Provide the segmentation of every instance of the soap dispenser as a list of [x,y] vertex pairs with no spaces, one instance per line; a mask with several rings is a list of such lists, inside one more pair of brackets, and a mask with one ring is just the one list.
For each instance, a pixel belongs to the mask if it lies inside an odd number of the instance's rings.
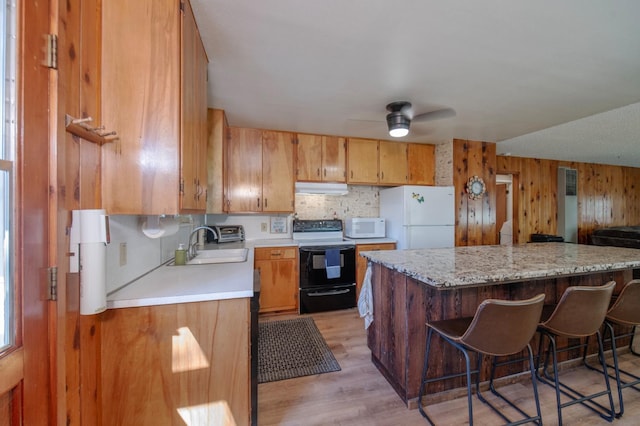
[[179,244],[178,249],[175,250],[175,255],[174,264],[177,265],[185,265],[186,261],[186,251],[183,244]]

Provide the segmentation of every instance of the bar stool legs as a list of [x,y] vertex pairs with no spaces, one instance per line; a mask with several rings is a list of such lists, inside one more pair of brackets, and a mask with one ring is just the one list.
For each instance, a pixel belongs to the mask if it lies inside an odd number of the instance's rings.
[[497,363],[497,357],[492,357],[492,365],[489,386],[490,391],[520,413],[524,418],[517,421],[512,421],[490,402],[484,398],[480,390],[480,381],[479,374],[482,364],[482,354],[476,353],[477,362],[475,370],[471,370],[470,351],[461,345],[441,335],[442,338],[462,352],[464,356],[466,369],[464,373],[453,374],[430,379],[424,379],[428,371],[428,363],[433,329],[429,328],[425,353],[425,359],[422,376],[423,378],[419,392],[418,403],[418,409],[422,416],[428,421],[430,425],[435,426],[433,421],[426,412],[422,403],[425,388],[427,384],[442,380],[464,376],[466,376],[469,425],[473,426],[472,385],[471,375],[476,374],[475,385],[475,391],[478,399],[489,407],[510,425],[518,425],[532,422],[538,425],[542,425],[541,411],[535,373],[535,368],[533,354],[531,347],[527,345],[528,356],[536,410],[536,416],[531,416],[519,407],[512,401],[502,394],[498,392],[494,385],[495,368],[503,363]]
[[[628,282],[617,297],[607,313],[604,323],[603,339],[606,343],[607,332],[609,335],[612,349],[613,361],[613,366],[607,364],[608,367],[614,369],[615,375],[608,374],[608,376],[615,379],[618,391],[619,409],[616,413],[616,417],[621,417],[624,412],[623,389],[629,387],[639,391],[640,377],[624,370],[620,369],[618,357],[616,340],[622,338],[630,338],[629,349],[633,355],[640,356],[633,348],[636,327],[640,324],[640,280],[636,280]],[[614,325],[631,327],[631,331],[627,333],[623,333],[616,336],[614,332]],[[591,366],[586,361],[586,350],[583,355],[583,359],[588,367],[606,375],[606,370]],[[624,380],[620,377],[624,374]]]
[[[426,387],[429,383],[466,376],[469,424],[473,426],[472,385],[471,375],[475,374],[475,388],[478,398],[512,426],[531,422],[542,425],[540,405],[537,390],[533,357],[529,342],[535,333],[541,315],[545,294],[540,294],[530,299],[519,301],[510,301],[491,299],[483,301],[478,308],[473,318],[460,318],[427,323],[428,329],[424,361],[418,400],[418,407],[421,414],[430,424],[435,425],[423,406],[422,401]],[[529,364],[537,414],[532,417],[495,389],[494,380],[496,367],[510,362],[497,363],[496,359],[503,356],[520,354],[526,348],[528,352]],[[463,353],[465,361],[465,372],[455,373],[436,377],[428,378],[432,340],[435,332],[442,340]],[[489,382],[490,391],[519,412],[524,418],[514,422],[482,396],[480,389],[480,377],[483,355],[491,356],[492,360]],[[470,356],[472,352],[476,357],[476,368],[472,371]]]
[[[558,372],[557,355],[558,351],[554,334],[541,330],[540,347],[543,348],[543,336],[549,340],[549,344],[546,352],[541,375],[538,367],[537,377],[540,382],[547,384],[555,388],[556,394],[557,412],[559,425],[563,425],[562,416],[562,408],[577,404],[581,404],[598,414],[604,419],[610,422],[615,418],[615,414],[612,393],[609,378],[605,373],[605,383],[606,389],[592,394],[586,395],[560,381]],[[604,362],[604,356],[602,338],[599,331],[596,333],[598,341],[598,356],[601,361],[604,371],[606,371],[606,362]],[[604,395],[608,396],[609,404],[608,408],[594,401],[594,399]],[[548,372],[549,357],[551,357],[553,373],[551,377]],[[571,398],[568,402],[562,403],[561,398],[561,394]],[[539,357],[542,352],[538,351]]]
[[[615,417],[615,413],[612,394],[604,356],[602,336],[600,332],[601,327],[604,322],[613,291],[616,285],[613,280],[601,286],[573,286],[566,289],[557,305],[542,314],[543,319],[538,326],[540,337],[538,356],[538,371],[540,367],[540,360],[545,339],[549,342],[544,357],[543,373],[537,372],[537,376],[540,381],[555,388],[559,426],[562,425],[562,408],[576,404],[580,404],[592,410],[611,423]],[[588,336],[597,335],[599,359],[603,367],[606,390],[585,395],[563,383],[559,380],[558,359],[558,353],[572,348],[557,349],[556,337],[573,338],[586,338],[584,345],[588,344]],[[606,407],[594,400],[606,394],[610,407]],[[550,356],[553,369],[553,376],[549,376],[548,369]],[[567,402],[562,403],[561,394],[571,399]]]

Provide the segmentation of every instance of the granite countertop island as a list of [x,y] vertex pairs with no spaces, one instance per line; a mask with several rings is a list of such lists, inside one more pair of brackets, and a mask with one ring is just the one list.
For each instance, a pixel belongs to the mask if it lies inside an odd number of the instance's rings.
[[530,243],[521,245],[505,246],[471,246],[450,248],[362,252],[361,255],[371,261],[405,274],[417,280],[438,288],[447,288],[538,279],[568,275],[576,275],[633,268],[640,268],[640,251],[636,249],[563,243]]
[[[515,246],[472,246],[451,248],[383,251],[367,251],[360,254],[370,261],[369,270],[370,282],[363,285],[359,307],[366,320],[369,347],[372,361],[408,406],[414,406],[420,386],[428,322],[473,316],[480,303],[486,299],[523,300],[545,293],[545,304],[556,304],[569,286],[588,286],[601,285],[613,280],[617,283],[616,294],[633,278],[633,271],[640,268],[640,250],[627,248],[583,245],[566,243],[529,243]],[[435,338],[431,350],[441,356],[432,363],[434,375],[454,375],[464,371],[464,361],[459,351]],[[426,386],[427,397],[442,398],[446,390],[466,386],[461,377],[453,377],[444,381]],[[513,365],[508,373],[515,374],[522,370],[523,365]],[[571,360],[575,354],[565,352],[559,361]],[[597,347],[593,338],[590,342],[589,353],[594,353]],[[487,374],[483,371],[479,380],[487,380]],[[496,376],[508,375],[504,371]]]

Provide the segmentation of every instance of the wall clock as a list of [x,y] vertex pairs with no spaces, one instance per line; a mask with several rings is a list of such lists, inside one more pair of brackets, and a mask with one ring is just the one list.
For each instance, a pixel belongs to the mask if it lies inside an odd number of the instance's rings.
[[484,195],[486,191],[486,187],[483,179],[479,177],[474,175],[475,176],[470,177],[467,183],[466,188],[469,198],[475,200],[480,198]]

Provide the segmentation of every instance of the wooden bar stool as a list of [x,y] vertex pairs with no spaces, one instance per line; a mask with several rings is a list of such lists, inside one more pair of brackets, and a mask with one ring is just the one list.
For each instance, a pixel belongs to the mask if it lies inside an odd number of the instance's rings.
[[[622,391],[624,388],[631,387],[639,392],[640,389],[635,386],[640,385],[640,377],[628,371],[620,369],[618,360],[616,340],[623,338],[630,338],[629,348],[631,353],[640,357],[640,353],[633,351],[633,344],[636,328],[640,323],[640,279],[635,279],[626,284],[607,313],[604,322],[603,340],[606,344],[608,332],[611,343],[613,359],[614,361],[613,365],[607,364],[607,366],[614,369],[615,375],[608,374],[609,376],[616,379],[619,403],[619,411],[616,412],[616,417],[621,417],[624,412],[624,407]],[[630,332],[615,335],[613,325],[631,327]],[[585,354],[585,364],[590,368],[603,372],[601,369],[591,366],[586,363],[586,352]],[[622,373],[625,376],[624,381],[621,377]]]
[[[557,305],[545,308],[542,315],[543,319],[537,328],[541,335],[537,357],[541,358],[544,339],[548,338],[549,344],[545,354],[543,377],[538,370],[538,380],[555,388],[558,414],[558,424],[562,426],[562,408],[579,403],[601,415],[605,419],[611,422],[614,418],[614,405],[608,376],[606,372],[606,363],[604,359],[602,337],[600,333],[600,328],[603,324],[615,285],[615,281],[611,281],[601,286],[573,286],[566,289]],[[606,389],[589,395],[585,395],[563,383],[559,379],[557,357],[558,353],[575,347],[558,349],[556,343],[556,337],[577,338],[587,338],[593,334],[597,334],[599,358],[603,367]],[[605,395],[609,398],[609,408],[597,403],[594,399]],[[551,356],[553,365],[553,376],[548,375],[548,368],[549,356]],[[561,403],[561,394],[569,398],[569,402]],[[579,347],[588,343],[588,338],[585,343],[578,346]]]
[[[430,383],[466,375],[469,423],[473,425],[471,374],[476,374],[475,386],[477,397],[510,424],[521,424],[531,422],[542,424],[535,374],[533,354],[529,343],[534,335],[541,316],[545,295],[540,294],[530,299],[518,301],[489,299],[482,302],[478,307],[473,317],[451,319],[427,323],[428,330],[422,379],[419,394],[419,411],[432,426],[434,424],[422,404],[425,387]],[[493,385],[497,357],[522,353],[525,348],[528,350],[529,364],[537,414],[530,416],[497,391]],[[428,379],[430,347],[434,332],[464,354],[466,365],[466,372]],[[513,423],[493,405],[483,398],[480,392],[480,374],[483,355],[487,355],[493,358],[490,380],[490,390],[525,417]],[[477,365],[476,370],[470,370],[470,353],[476,353]]]

